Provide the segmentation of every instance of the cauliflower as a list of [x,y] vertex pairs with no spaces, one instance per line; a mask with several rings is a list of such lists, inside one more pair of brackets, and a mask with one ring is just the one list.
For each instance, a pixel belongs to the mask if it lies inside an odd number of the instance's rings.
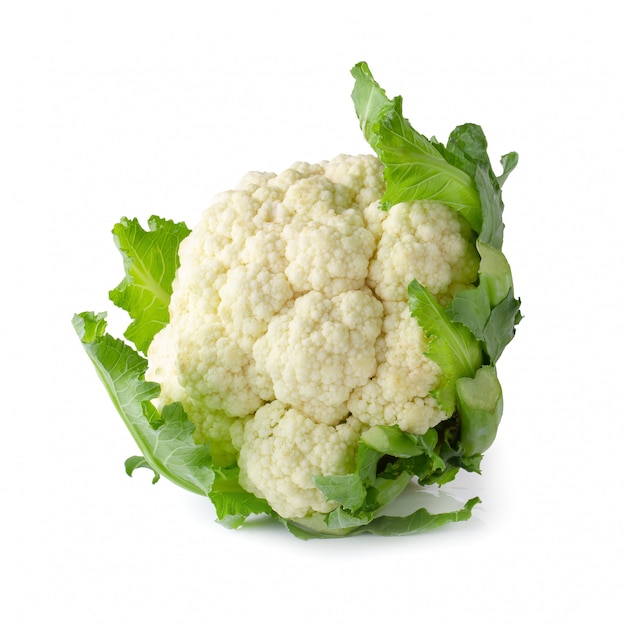
[[511,273],[502,251],[502,184],[518,160],[514,153],[502,157],[503,175],[492,173],[481,128],[467,124],[454,130],[446,147],[417,133],[402,115],[400,99],[388,100],[363,63],[352,70],[356,80],[353,97],[362,129],[377,155],[339,156],[317,164],[297,162],[281,173],[250,172],[236,188],[218,195],[193,229],[154,216],[145,232],[135,220],[123,220],[113,230],[124,259],[127,276],[110,294],[114,303],[128,311],[133,320],[125,334],[138,351],[105,333],[104,314],[85,313],[74,316],[76,330],[143,454],[127,461],[127,472],[146,465],[188,489],[211,496],[220,519],[233,527],[255,512],[274,515],[298,536],[332,536],[367,532],[397,534],[467,518],[478,499],[469,500],[461,511],[392,519],[379,514],[415,476],[421,484],[448,482],[460,468],[477,472],[482,454],[493,442],[502,411],[502,396],[494,365],[520,322],[519,303],[513,296]]
[[[298,163],[279,175],[249,173],[236,190],[222,194],[179,248],[180,263],[170,304],[170,324],[155,336],[148,352],[148,379],[161,384],[161,403],[180,402],[197,429],[197,441],[210,444],[215,461],[227,466],[238,460],[246,488],[267,500],[273,509],[290,518],[328,511],[328,504],[313,484],[313,476],[354,470],[346,460],[325,464],[313,460],[302,450],[293,458],[294,442],[312,432],[321,447],[334,448],[339,426],[351,421],[350,432],[358,434],[371,424],[398,425],[405,432],[420,435],[447,417],[430,395],[442,376],[438,365],[424,355],[427,345],[422,329],[409,314],[407,286],[413,277],[432,292],[443,305],[460,289],[467,289],[476,280],[479,261],[472,231],[463,217],[442,203],[426,201],[397,204],[384,213],[379,207],[384,188],[382,163],[375,156],[341,156],[316,165]],[[246,422],[240,456],[228,432],[238,419]],[[268,421],[267,406],[289,407],[289,428],[276,418]],[[291,431],[293,440],[277,433]],[[292,506],[283,494],[290,493]]]

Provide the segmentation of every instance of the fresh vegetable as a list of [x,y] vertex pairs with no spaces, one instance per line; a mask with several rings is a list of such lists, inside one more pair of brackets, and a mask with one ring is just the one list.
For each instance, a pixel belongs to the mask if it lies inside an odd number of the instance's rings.
[[153,216],[145,231],[136,220],[123,219],[114,229],[115,241],[124,258],[125,276],[109,297],[132,317],[123,342],[107,334],[105,313],[80,313],[73,322],[84,347],[141,453],[125,462],[128,474],[143,466],[177,484],[212,500],[221,523],[237,528],[252,514],[272,515],[299,537],[334,537],[365,533],[392,535],[413,533],[470,517],[476,497],[454,512],[430,513],[423,507],[404,517],[385,515],[385,509],[413,480],[427,486],[452,481],[459,470],[478,472],[483,454],[494,441],[502,413],[502,392],[495,365],[520,320],[520,302],[514,295],[510,268],[502,251],[502,185],[518,161],[515,152],[502,157],[503,172],[497,177],[490,165],[484,133],[473,123],[457,127],[445,145],[417,133],[403,116],[401,98],[388,99],[363,62],[351,70],[355,80],[353,98],[360,125],[376,155],[340,156],[319,164],[297,163],[281,174],[250,172],[236,189],[220,194],[191,233],[185,225]]

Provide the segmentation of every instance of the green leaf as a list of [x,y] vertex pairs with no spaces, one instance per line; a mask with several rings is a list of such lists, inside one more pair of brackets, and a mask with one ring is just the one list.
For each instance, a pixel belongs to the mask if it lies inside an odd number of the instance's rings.
[[266,501],[244,490],[239,483],[239,469],[236,465],[228,468],[215,468],[215,478],[211,492],[209,496],[214,505],[219,523],[228,528],[239,528],[251,514],[272,514],[272,509]]
[[[406,458],[421,455],[425,453],[424,444],[425,439],[402,431],[397,427],[375,426],[364,432],[362,436],[362,440],[373,449],[381,453],[393,456],[399,458]],[[435,444],[437,438],[435,433]],[[429,444],[434,443],[430,440]],[[430,433],[434,431],[427,431]]]
[[324,495],[330,501],[334,501],[340,504],[343,508],[351,511],[357,509],[362,506],[366,496],[366,489],[358,473],[345,475],[323,476],[314,477],[313,481],[315,485]]
[[[296,520],[285,519],[279,516],[275,516],[277,520],[281,523],[296,537],[303,540],[316,539],[340,538],[350,535],[354,527],[349,520],[354,520],[358,524],[358,518],[346,513],[345,516],[341,513],[336,526],[331,527],[328,523],[328,517],[319,513],[315,513],[305,518],[300,518]],[[342,519],[347,519],[348,526],[342,526]]]
[[469,472],[481,473],[480,467],[483,457],[481,454],[476,454],[471,456],[464,456],[461,460],[461,467]]
[[495,439],[502,414],[503,408],[502,390],[494,366],[485,366],[478,370],[473,378],[462,378],[458,380],[456,385],[459,403],[459,408],[461,427],[460,443],[466,457],[471,457],[482,454],[489,448]]
[[373,503],[372,511],[379,511],[394,501],[402,494],[413,478],[413,473],[405,471],[399,473],[395,468],[390,477],[387,477],[387,471],[385,470],[379,475],[373,485],[369,490],[369,494]]
[[505,348],[513,338],[515,334],[515,327],[521,320],[520,305],[520,301],[514,297],[512,289],[501,303],[495,306],[492,310],[484,330],[484,336],[487,353],[490,355],[492,364],[498,360]]
[[429,358],[439,365],[443,374],[442,381],[433,394],[446,414],[450,416],[454,413],[456,398],[455,389],[456,379],[463,377],[472,377],[474,373],[482,364],[483,358],[482,349],[477,339],[467,327],[452,320],[427,289],[414,280],[410,284],[408,288],[410,310],[429,340],[429,345],[426,353]]
[[91,343],[104,334],[107,325],[106,318],[106,313],[103,312],[96,314],[92,312],[88,312],[73,316],[72,324],[83,343]]
[[493,307],[500,303],[507,295],[513,287],[513,283],[510,266],[502,251],[484,242],[477,241],[477,249],[481,258],[481,262],[479,268],[479,278],[485,289],[488,297],[489,305]]
[[379,133],[379,124],[395,107],[394,101],[389,100],[384,91],[374,79],[366,63],[362,62],[355,65],[351,72],[355,82],[352,94],[352,98],[361,128],[367,141],[376,151],[375,144],[380,140]]
[[415,474],[418,476],[420,484],[429,485],[437,484],[441,486],[453,480],[456,476],[460,468],[475,472],[474,468],[466,468],[463,450],[459,444],[460,425],[457,412],[453,417],[437,424],[433,429],[438,435],[436,450],[437,455],[441,458],[442,466],[435,467],[435,470],[424,474],[416,469]]
[[465,124],[455,128],[450,135],[447,146],[440,150],[446,159],[454,163],[470,176],[474,182],[479,195],[481,208],[481,228],[478,232],[480,240],[499,249],[502,247],[504,225],[502,216],[504,207],[501,190],[502,185],[510,173],[518,163],[518,153],[511,152],[501,158],[503,169],[503,174],[499,178],[494,174],[487,151],[487,140],[481,127],[474,124]]
[[165,422],[165,421],[163,416],[151,402],[147,402],[142,404],[143,412],[144,416],[149,424],[153,429],[157,429],[161,427]]
[[376,518],[366,526],[356,530],[353,534],[368,533],[381,536],[398,536],[414,534],[429,531],[449,523],[470,520],[473,507],[481,501],[476,497],[469,500],[460,510],[450,512],[430,513],[426,508],[421,508],[409,515],[401,517],[389,516],[383,516]]
[[384,165],[384,175],[387,189],[381,201],[383,209],[398,203],[428,199],[443,202],[464,216],[477,233],[481,227],[481,212],[479,195],[475,183],[468,174],[444,158],[435,144],[416,131],[402,115],[402,100],[399,96],[390,101],[386,96],[385,92],[374,79],[366,63],[359,63],[352,69],[355,85],[352,96],[359,121],[366,138]]
[[476,164],[489,165],[489,158],[487,152],[487,140],[481,127],[475,124],[468,123],[456,127],[450,134],[444,153],[446,159],[451,154],[455,155],[459,167],[473,178]]
[[219,523],[224,526],[232,529],[240,527],[246,520],[251,515],[265,514],[270,515],[273,511],[267,502],[249,493],[242,490],[238,492],[225,492],[215,489],[209,494],[212,502],[215,508]]
[[477,287],[457,293],[448,310],[453,322],[461,323],[468,328],[479,341],[483,342],[486,352],[489,356],[491,363],[495,363],[514,336],[515,326],[520,320],[520,301],[514,298],[512,276],[508,262],[501,251],[487,244],[477,241],[477,248],[481,256],[481,262],[479,268],[479,283]]
[[374,449],[361,439],[357,449],[357,455],[356,472],[364,484],[369,485],[375,481],[378,469],[378,462],[381,457],[381,453]]
[[162,423],[156,430],[146,417],[147,407],[159,393],[159,384],[145,381],[144,376],[148,362],[128,345],[106,333],[105,314],[86,312],[73,316],[74,327],[85,349],[116,408],[136,442],[147,464],[157,473],[164,476],[176,484],[195,493],[206,495],[210,492],[214,477],[208,447],[196,444],[193,439],[194,426],[188,419],[181,405],[175,404],[164,407],[161,417]]
[[132,477],[132,476],[136,468],[143,468],[150,469],[154,474],[152,482],[154,484],[159,481],[160,476],[150,465],[143,456],[132,456],[125,460],[125,469],[127,474]]
[[[389,474],[389,468],[394,479],[401,473],[408,471],[410,475],[418,477],[421,481],[440,476],[446,468],[446,464],[436,451],[440,436],[436,429],[432,428],[422,435],[416,435],[404,432],[396,425],[393,426],[374,426],[362,434],[362,442],[378,453],[378,461],[384,455],[400,461],[396,464],[388,465],[382,472],[382,476]],[[381,473],[370,483],[380,490]]]
[[500,188],[494,183],[495,177],[489,165],[483,164],[477,164],[474,179],[479,192],[482,210],[482,226],[479,236],[479,240],[498,248],[502,248],[504,227],[502,211],[503,205]]
[[179,265],[178,252],[180,243],[190,232],[184,223],[178,223],[153,216],[148,219],[149,231],[144,230],[136,219],[123,218],[113,229],[115,243],[122,254],[126,275],[119,285],[109,293],[110,300],[117,306],[127,311],[133,320],[125,333],[126,338],[133,342],[139,351],[145,353],[153,338],[169,321],[168,305],[170,301],[175,273]]
[[372,520],[373,514],[371,511],[359,511],[356,515],[342,507],[338,507],[329,513],[325,520],[327,528],[333,531],[344,530],[349,534],[354,529],[366,525]]
[[421,508],[406,516],[389,516],[383,515],[370,520],[366,514],[354,515],[340,510],[336,513],[328,515],[325,522],[321,522],[319,516],[313,516],[309,519],[295,521],[280,519],[292,534],[301,539],[328,538],[336,538],[359,535],[367,533],[380,536],[397,536],[410,535],[429,531],[450,523],[466,521],[471,518],[473,508],[481,501],[476,497],[467,501],[460,510],[437,513],[431,513],[425,508]]
[[498,183],[501,188],[511,172],[514,170],[518,163],[519,159],[519,155],[515,152],[511,152],[502,156],[500,161],[503,169],[503,173],[497,177]]

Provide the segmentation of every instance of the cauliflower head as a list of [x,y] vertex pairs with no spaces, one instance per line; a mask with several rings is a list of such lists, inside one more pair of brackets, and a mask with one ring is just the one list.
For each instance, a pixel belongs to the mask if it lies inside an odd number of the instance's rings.
[[467,289],[476,281],[479,265],[474,232],[462,216],[444,204],[430,200],[397,204],[383,211],[379,202],[385,190],[382,163],[374,156],[342,156],[317,164],[297,163],[280,174],[252,172],[237,187],[218,196],[179,248],[180,262],[169,307],[170,323],[154,338],[148,353],[150,366],[145,378],[160,383],[162,405],[180,401],[194,425],[196,441],[210,444],[214,461],[224,466],[238,462],[242,487],[267,501],[280,515],[291,519],[333,509],[313,482],[313,477],[353,472],[358,437],[372,425],[397,425],[405,432],[420,435],[447,417],[431,394],[443,375],[438,365],[426,356],[427,339],[408,308],[407,286],[414,279],[426,288],[445,307],[459,290]]

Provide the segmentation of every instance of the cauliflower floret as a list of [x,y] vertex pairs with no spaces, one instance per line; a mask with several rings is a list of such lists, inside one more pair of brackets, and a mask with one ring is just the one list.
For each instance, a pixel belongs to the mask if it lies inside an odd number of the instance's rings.
[[349,209],[343,212],[329,211],[321,220],[300,217],[285,228],[284,236],[287,241],[286,256],[289,263],[285,272],[295,292],[304,293],[313,290],[331,296],[362,287],[368,274],[369,262],[375,248],[374,236],[365,228],[362,217],[356,210]]
[[[230,440],[230,428],[237,419],[225,413],[221,407],[226,406],[221,395],[211,395],[206,389],[200,390],[182,375],[180,367],[181,350],[177,350],[178,344],[176,327],[170,324],[156,336],[150,347],[151,366],[146,375],[147,379],[159,382],[161,389],[157,404],[161,407],[176,402],[182,402],[191,421],[196,424],[195,438],[199,442],[211,441],[212,445],[211,453],[216,463],[229,466],[236,458],[236,451]],[[224,380],[223,371],[217,370],[222,376],[220,382]],[[255,408],[259,402],[254,402]]]
[[250,492],[265,499],[278,514],[289,519],[304,517],[313,511],[330,512],[337,504],[327,501],[313,483],[313,477],[326,475],[345,474],[354,471],[358,441],[363,426],[354,417],[337,426],[319,424],[279,401],[275,401],[260,408],[252,419],[246,423],[239,458],[241,485]]
[[368,155],[355,156],[341,155],[326,164],[325,175],[328,179],[343,186],[351,191],[354,203],[361,209],[365,209],[369,205],[378,201],[382,196],[385,190],[383,175],[383,166],[378,158]]
[[268,325],[293,297],[292,289],[283,273],[276,273],[264,266],[256,263],[231,268],[227,274],[227,280],[219,290],[220,301],[218,313],[225,330],[246,354],[250,354],[256,340],[266,332]]
[[[383,212],[378,205],[385,188],[381,162],[374,156],[342,156],[317,164],[297,163],[280,174],[249,173],[236,189],[220,194],[179,248],[180,266],[173,284],[169,325],[156,336],[148,352],[150,367],[145,378],[161,383],[161,403],[180,401],[196,427],[196,440],[209,443],[215,462],[227,465],[237,461],[242,467],[242,481],[255,493],[275,503],[289,518],[332,508],[310,482],[313,475],[345,472],[352,466],[358,432],[375,424],[396,424],[409,433],[422,433],[446,417],[429,393],[440,383],[441,370],[423,354],[427,346],[421,329],[408,310],[407,285],[416,278],[445,306],[457,290],[469,287],[477,278],[478,260],[471,229],[459,214],[441,203],[424,201],[397,205]],[[288,499],[304,490],[296,509],[289,509]],[[330,465],[322,465],[322,452],[328,455]]]
[[378,365],[376,373],[365,385],[354,390],[348,402],[348,409],[352,415],[357,415],[360,421],[370,426],[398,424],[403,431],[420,435],[446,417],[429,393],[436,385],[441,374],[439,366],[423,355],[427,348],[427,342],[421,329],[412,317],[405,302],[386,302],[383,330],[376,344]]
[[312,291],[296,300],[294,306],[272,320],[264,337],[255,344],[253,354],[258,367],[271,377],[276,398],[297,408],[303,413],[319,422],[336,425],[347,416],[347,400],[352,390],[366,382],[376,371],[375,341],[381,330],[383,306],[369,291],[349,291],[328,299],[318,292]]
[[475,279],[478,268],[478,258],[474,246],[471,242],[471,231],[467,223],[459,219],[458,215],[442,203],[429,201],[399,204],[390,208],[387,215],[380,216],[382,232],[375,257],[372,261],[367,283],[383,301],[406,301],[407,285],[414,279],[427,288],[443,304],[447,304],[459,286],[469,284]]

